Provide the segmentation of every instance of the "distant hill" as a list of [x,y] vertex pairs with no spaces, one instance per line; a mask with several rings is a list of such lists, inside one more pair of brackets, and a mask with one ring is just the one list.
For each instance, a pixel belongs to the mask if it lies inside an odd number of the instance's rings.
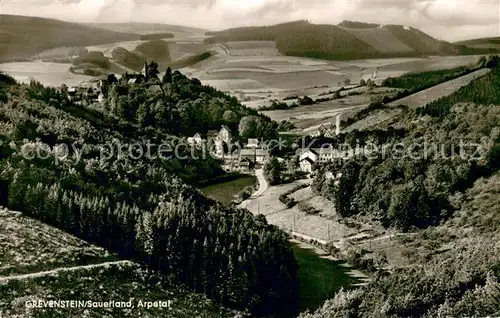
[[75,23],[71,23],[58,20],[34,17],[29,17],[13,15],[0,15],[0,61],[19,60],[29,58],[45,50],[51,49],[64,46],[73,46],[77,47],[94,45],[139,39],[139,35],[130,33],[116,32]]
[[234,28],[216,32],[207,32],[206,35],[211,37],[205,39],[205,43],[215,43],[235,41],[275,41],[278,51],[286,55],[310,57],[324,59],[348,59],[434,55],[486,54],[493,53],[489,50],[468,47],[464,45],[457,45],[436,39],[416,29],[399,25],[383,25],[351,21],[343,21],[338,25],[312,24],[304,20],[300,20],[271,26]]
[[121,32],[134,33],[142,35],[152,34],[157,33],[172,33],[176,37],[184,35],[200,35],[204,34],[207,30],[199,28],[176,25],[163,24],[157,23],[137,23],[91,23],[85,24],[88,26],[101,28],[109,30],[116,32]]
[[500,49],[500,37],[490,37],[486,38],[482,38],[463,41],[457,42],[453,44],[460,45],[464,45],[473,48],[489,48]]

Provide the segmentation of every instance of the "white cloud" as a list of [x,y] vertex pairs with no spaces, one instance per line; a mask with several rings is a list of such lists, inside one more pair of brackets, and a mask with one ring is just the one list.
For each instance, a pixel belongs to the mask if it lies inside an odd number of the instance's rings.
[[411,25],[439,38],[452,41],[467,38],[500,35],[500,1],[484,0],[385,0],[381,1],[367,0],[320,0],[316,1],[300,0],[192,0],[188,1],[130,0],[83,0],[79,1],[49,0],[2,0],[2,13],[38,16],[81,22],[125,22],[130,21],[153,22],[195,26],[211,29],[219,29],[247,25],[266,25],[300,19],[307,19],[314,23],[337,23],[344,19],[355,20],[385,24],[396,24]]

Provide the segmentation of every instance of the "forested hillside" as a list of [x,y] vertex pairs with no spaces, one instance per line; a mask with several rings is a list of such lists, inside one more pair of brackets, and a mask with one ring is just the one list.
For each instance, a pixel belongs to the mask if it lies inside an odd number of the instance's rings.
[[[412,231],[414,235],[397,239],[408,264],[394,265],[388,272],[379,271],[373,281],[358,290],[341,292],[314,313],[300,315],[304,318],[344,317],[423,317],[498,316],[500,312],[500,250],[497,243],[500,237],[499,215],[500,207],[499,176],[500,162],[500,100],[497,93],[500,73],[498,67],[484,77],[476,80],[452,95],[417,111],[408,110],[403,114],[371,131],[353,131],[340,138],[339,142],[367,144],[378,145],[379,152],[321,166],[314,183],[314,189],[334,201],[338,213],[344,218],[359,218],[403,231]],[[323,178],[327,171],[341,174],[336,183]],[[380,151],[386,145],[385,155]]]
[[[416,56],[433,54],[437,55],[474,54],[491,53],[488,49],[474,49],[451,44],[434,38],[416,29],[395,25],[382,26],[352,21],[344,21],[338,25],[314,24],[302,20],[292,22],[262,27],[249,27],[235,28],[217,32],[206,32],[210,37],[205,39],[205,43],[219,43],[233,41],[275,41],[278,51],[286,55],[338,60],[384,57]],[[369,32],[369,37],[378,37],[369,41],[363,31]]]
[[[273,313],[280,315],[293,313],[298,295],[296,279],[297,265],[286,234],[245,210],[225,207],[207,198],[190,185],[222,173],[216,159],[190,159],[190,149],[181,148],[178,155],[187,159],[177,159],[173,150],[187,135],[210,128],[218,129],[221,123],[237,125],[240,118],[254,113],[243,107],[234,99],[212,88],[203,86],[195,79],[188,79],[178,72],[166,76],[163,92],[153,91],[146,85],[113,85],[103,108],[73,104],[54,88],[47,88],[35,82],[28,85],[16,84],[9,76],[1,75],[0,93],[1,183],[8,186],[8,203],[9,207],[115,252],[122,258],[132,259],[229,307],[248,311],[258,316]],[[147,156],[127,147],[133,144],[148,148]],[[270,119],[256,117],[272,126]],[[158,145],[168,143],[171,147],[163,148]],[[120,156],[117,149],[125,150]]]
[[0,61],[29,58],[45,50],[65,46],[76,46],[78,47],[139,39],[139,35],[128,33],[116,32],[64,21],[34,17],[30,17],[11,15],[0,15]]

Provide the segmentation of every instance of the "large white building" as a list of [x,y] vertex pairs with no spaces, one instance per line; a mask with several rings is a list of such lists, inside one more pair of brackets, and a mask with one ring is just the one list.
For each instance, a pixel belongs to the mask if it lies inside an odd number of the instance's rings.
[[297,150],[297,154],[299,158],[299,162],[306,158],[310,159],[315,163],[325,163],[342,157],[342,153],[337,150],[332,145],[327,146],[319,148],[305,148]]

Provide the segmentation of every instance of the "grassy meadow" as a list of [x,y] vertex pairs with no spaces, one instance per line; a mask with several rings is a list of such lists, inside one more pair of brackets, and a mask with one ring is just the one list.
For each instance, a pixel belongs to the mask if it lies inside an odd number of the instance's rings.
[[208,185],[201,188],[201,191],[207,196],[224,204],[229,204],[234,199],[235,195],[246,187],[254,185],[256,182],[256,178],[253,176],[247,175],[243,175],[228,181],[227,180],[220,183]]
[[344,289],[353,284],[358,283],[358,279],[348,275],[349,269],[340,265],[341,262],[319,257],[314,250],[302,248],[297,243],[292,243],[292,245],[299,268],[298,276],[300,283],[300,305],[301,311],[308,310],[314,310],[321,306],[325,300],[332,298],[335,293],[343,287]]

